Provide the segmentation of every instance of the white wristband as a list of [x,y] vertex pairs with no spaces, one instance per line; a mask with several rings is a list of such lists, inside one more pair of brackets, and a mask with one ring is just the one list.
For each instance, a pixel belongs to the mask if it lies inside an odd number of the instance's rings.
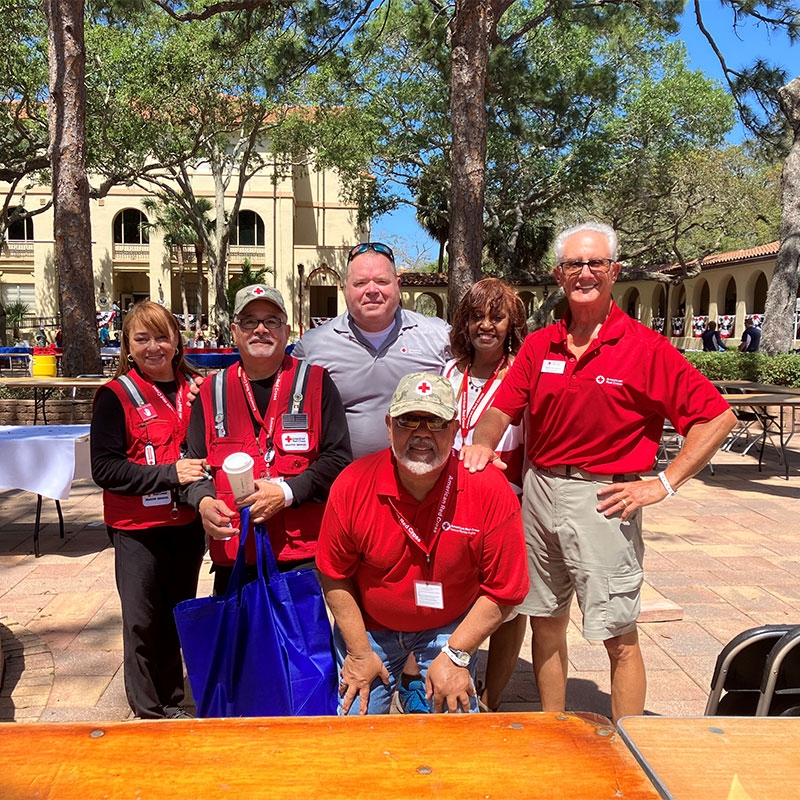
[[666,491],[669,497],[676,495],[677,491],[672,487],[667,477],[666,476],[665,472],[658,473],[658,477]]

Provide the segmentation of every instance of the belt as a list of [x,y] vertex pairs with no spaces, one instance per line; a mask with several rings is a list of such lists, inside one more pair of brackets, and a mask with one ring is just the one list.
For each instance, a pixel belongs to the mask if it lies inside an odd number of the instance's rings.
[[586,471],[571,465],[557,465],[545,468],[541,467],[536,467],[537,471],[551,476],[577,480],[607,483],[630,482],[639,480],[641,476],[637,473],[615,474],[611,475],[594,473]]

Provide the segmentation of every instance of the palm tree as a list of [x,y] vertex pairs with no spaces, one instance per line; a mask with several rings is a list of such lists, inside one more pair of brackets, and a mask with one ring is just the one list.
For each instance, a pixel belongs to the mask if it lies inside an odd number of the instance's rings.
[[6,312],[6,324],[11,325],[15,342],[20,341],[20,330],[25,316],[29,314],[30,310],[28,305],[21,301],[15,301],[6,305],[5,314]]
[[234,304],[235,296],[239,289],[255,284],[263,283],[267,272],[273,272],[270,268],[264,267],[254,271],[251,263],[249,259],[245,258],[242,263],[242,274],[230,282],[228,287],[227,294],[228,308],[233,310]]

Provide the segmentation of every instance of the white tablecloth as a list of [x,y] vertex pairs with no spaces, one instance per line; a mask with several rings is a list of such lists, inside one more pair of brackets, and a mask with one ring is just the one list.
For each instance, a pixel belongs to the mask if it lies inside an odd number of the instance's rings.
[[59,500],[68,499],[73,480],[91,477],[89,438],[90,425],[54,425],[50,426],[0,426],[0,489],[14,488],[29,491],[50,498]]

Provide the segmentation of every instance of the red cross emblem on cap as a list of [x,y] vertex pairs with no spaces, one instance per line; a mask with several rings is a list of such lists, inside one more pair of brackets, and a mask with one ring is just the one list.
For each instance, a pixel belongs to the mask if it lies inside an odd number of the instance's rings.
[[423,381],[417,384],[416,390],[420,395],[425,395],[432,391],[432,387],[427,381]]
[[264,290],[260,287],[255,287],[257,288],[253,289],[252,293],[257,296],[264,294]]

